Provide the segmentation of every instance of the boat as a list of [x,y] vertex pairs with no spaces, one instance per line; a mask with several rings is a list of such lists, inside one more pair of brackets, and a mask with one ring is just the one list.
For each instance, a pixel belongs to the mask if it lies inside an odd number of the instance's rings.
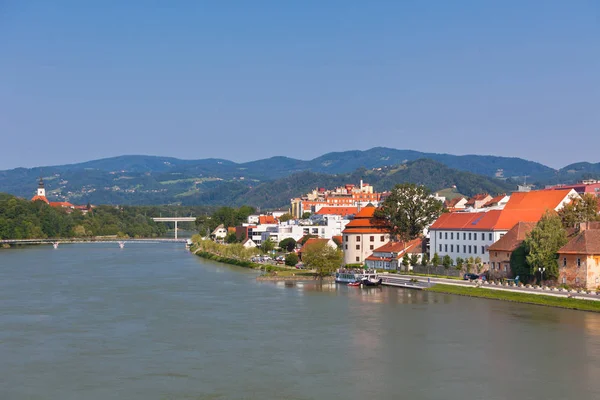
[[338,269],[335,274],[335,283],[345,283],[347,284],[362,280],[365,275],[365,271],[363,270]]
[[380,286],[382,283],[382,278],[379,278],[377,274],[367,274],[362,278],[360,282],[363,287],[371,287]]
[[361,282],[359,279],[358,281],[352,282],[347,284],[347,286],[355,287],[359,287],[361,286]]

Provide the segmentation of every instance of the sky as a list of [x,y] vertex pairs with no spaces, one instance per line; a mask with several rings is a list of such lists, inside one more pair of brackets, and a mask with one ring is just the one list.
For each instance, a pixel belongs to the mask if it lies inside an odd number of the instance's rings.
[[488,154],[526,158],[557,168],[579,161],[600,162],[600,2],[593,0],[503,0],[357,1],[349,0],[95,1],[0,0],[0,169],[64,164],[127,154],[161,155],[189,159],[216,157],[241,162],[281,155],[307,160],[332,151],[363,150],[378,146],[453,154]]

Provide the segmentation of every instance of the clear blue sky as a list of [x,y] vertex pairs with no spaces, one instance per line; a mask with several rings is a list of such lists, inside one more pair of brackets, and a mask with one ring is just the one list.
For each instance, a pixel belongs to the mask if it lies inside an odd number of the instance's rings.
[[217,157],[242,162],[281,154],[306,160],[327,152],[381,146],[458,154],[490,154],[524,157],[558,168],[574,161],[600,162],[600,2],[595,0],[441,1],[262,0],[244,1],[56,1],[0,0],[0,169],[69,163],[124,154],[151,154],[191,159]]

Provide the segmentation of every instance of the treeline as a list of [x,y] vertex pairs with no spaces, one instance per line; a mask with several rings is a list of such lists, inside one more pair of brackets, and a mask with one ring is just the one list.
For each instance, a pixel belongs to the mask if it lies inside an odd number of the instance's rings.
[[167,229],[166,225],[155,223],[147,214],[148,210],[133,206],[120,207],[110,206],[97,206],[85,214],[78,210],[68,213],[66,209],[52,207],[40,201],[33,202],[6,194],[0,194],[0,239],[22,239],[68,237],[106,236],[137,237],[156,237],[164,235]]

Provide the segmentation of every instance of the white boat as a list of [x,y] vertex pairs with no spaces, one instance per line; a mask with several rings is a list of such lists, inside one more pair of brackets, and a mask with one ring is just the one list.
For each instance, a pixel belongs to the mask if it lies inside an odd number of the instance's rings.
[[365,276],[364,271],[357,270],[353,270],[339,269],[335,275],[335,283],[351,283],[362,280],[363,277]]

